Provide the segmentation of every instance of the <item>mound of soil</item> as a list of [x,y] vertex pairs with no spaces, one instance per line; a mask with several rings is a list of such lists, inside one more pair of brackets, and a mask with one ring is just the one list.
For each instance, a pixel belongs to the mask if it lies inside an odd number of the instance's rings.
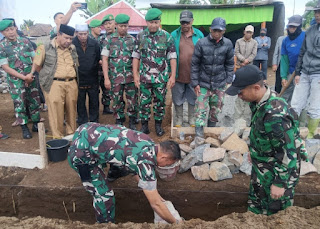
[[142,224],[127,222],[129,223],[110,224],[97,224],[91,225],[80,222],[79,221],[71,222],[63,220],[49,219],[40,217],[21,219],[13,217],[0,217],[0,223],[2,227],[8,229],[23,228],[27,229],[40,228],[44,228],[48,229],[53,228],[57,229],[64,228],[115,228],[138,229],[150,229],[155,228],[164,229],[196,228],[207,229],[211,228],[220,229],[230,228],[245,229],[251,228],[260,229],[270,228],[285,229],[289,228],[292,229],[299,229],[303,228],[316,229],[320,228],[320,207],[316,207],[312,209],[307,209],[299,207],[291,207],[272,216],[256,215],[250,212],[242,213],[233,213],[222,217],[214,221],[205,221],[198,219],[194,219],[186,221],[182,224],[166,225],[142,223]]

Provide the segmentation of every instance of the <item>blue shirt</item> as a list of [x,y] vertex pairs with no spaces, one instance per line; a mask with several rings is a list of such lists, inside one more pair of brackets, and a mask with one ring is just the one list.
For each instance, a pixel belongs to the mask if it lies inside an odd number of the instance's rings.
[[289,73],[292,74],[295,69],[297,61],[299,56],[300,50],[304,40],[305,36],[305,32],[303,30],[300,35],[295,39],[294,40],[290,40],[288,36],[283,40],[282,44],[281,55],[287,55],[289,60]]
[[[259,36],[254,38],[258,43],[257,50],[257,54],[254,60],[268,60],[268,51],[271,46],[271,41],[270,37],[265,36],[263,39]],[[268,44],[265,46],[263,46],[263,44]]]

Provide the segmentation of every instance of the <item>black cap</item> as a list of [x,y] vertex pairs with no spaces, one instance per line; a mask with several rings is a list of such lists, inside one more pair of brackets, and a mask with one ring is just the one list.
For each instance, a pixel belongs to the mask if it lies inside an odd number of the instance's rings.
[[302,23],[302,16],[298,15],[294,15],[290,17],[288,22],[288,26],[295,26],[297,27],[301,25]]
[[193,20],[193,13],[191,11],[185,10],[181,12],[180,15],[180,22],[189,22]]
[[74,36],[75,30],[74,28],[63,24],[61,24],[60,27],[59,31],[60,33],[64,33],[70,36]]
[[222,18],[220,17],[215,18],[212,22],[212,23],[210,27],[211,29],[224,30],[226,29],[226,21]]
[[239,94],[241,90],[262,80],[263,80],[263,73],[257,66],[253,65],[247,65],[237,70],[235,74],[235,78],[231,86],[225,92],[229,95],[234,96]]

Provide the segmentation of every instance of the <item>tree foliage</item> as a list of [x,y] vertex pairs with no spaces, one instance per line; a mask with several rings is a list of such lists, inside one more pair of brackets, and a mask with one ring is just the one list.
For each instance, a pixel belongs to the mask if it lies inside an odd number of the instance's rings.
[[175,3],[177,4],[196,4],[200,5],[211,4],[229,4],[242,3],[251,2],[260,1],[258,0],[180,0]]
[[[311,23],[312,18],[314,18],[314,12],[312,11],[306,11],[302,16],[304,20],[303,21],[303,27],[305,28],[310,26],[310,21]],[[318,1],[319,0],[312,0],[308,2],[307,2],[305,6],[308,7],[315,7],[317,5]]]
[[23,20],[23,24],[21,26],[20,24],[20,29],[23,30],[29,30],[29,27],[34,25],[34,21],[33,21],[29,19],[27,20]]
[[[82,17],[88,18],[96,14],[110,6],[119,1],[121,0],[85,0],[85,1],[87,4],[87,9],[80,9],[86,14],[81,14]],[[135,7],[135,0],[126,0],[128,3]]]

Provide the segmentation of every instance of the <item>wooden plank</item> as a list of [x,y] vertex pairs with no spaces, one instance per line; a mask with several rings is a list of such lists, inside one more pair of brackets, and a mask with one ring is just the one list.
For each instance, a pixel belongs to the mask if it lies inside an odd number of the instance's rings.
[[38,130],[39,142],[40,154],[43,159],[44,168],[45,167],[48,165],[48,159],[46,143],[46,139],[45,128],[44,123],[40,122],[38,124]]

